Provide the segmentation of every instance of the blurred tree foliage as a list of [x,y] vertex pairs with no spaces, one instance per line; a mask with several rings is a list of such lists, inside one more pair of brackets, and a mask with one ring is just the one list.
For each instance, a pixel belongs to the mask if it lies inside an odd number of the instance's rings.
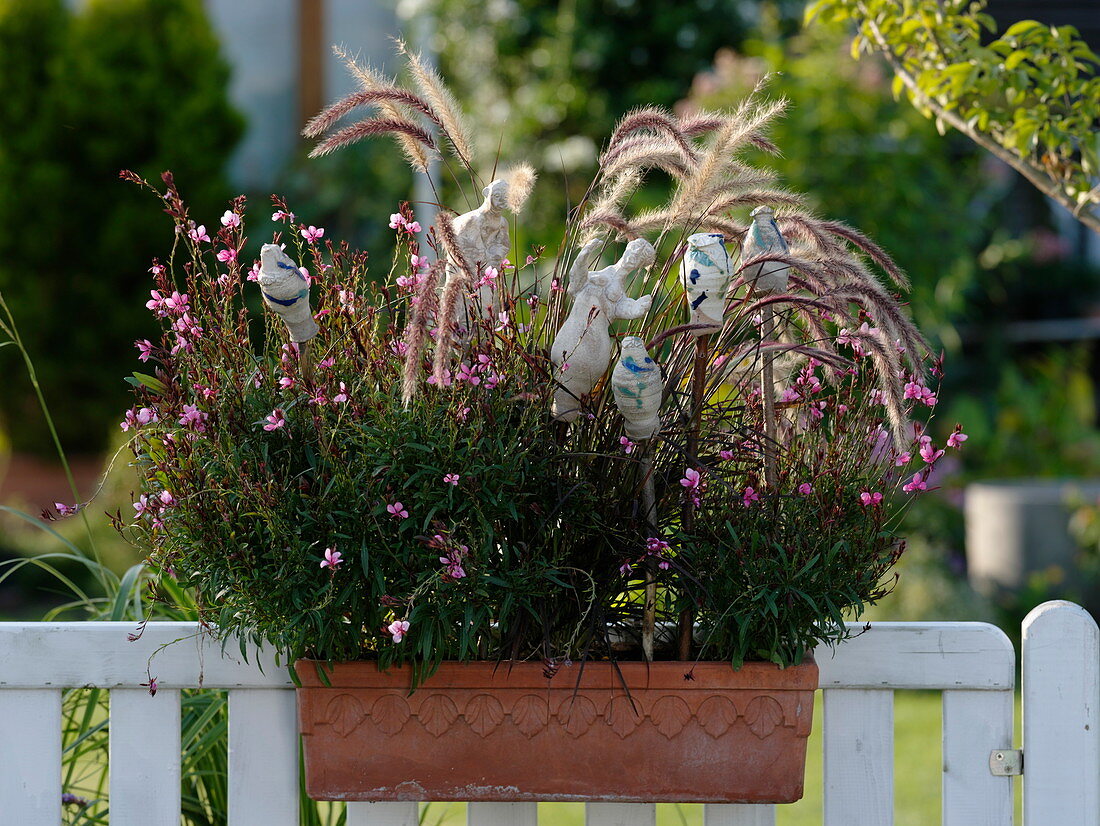
[[[244,126],[226,98],[229,72],[200,0],[91,0],[73,14],[61,0],[0,0],[0,116],[8,126],[0,136],[0,288],[16,313],[46,392],[55,402],[55,414],[65,445],[78,450],[99,449],[127,402],[127,387],[121,379],[135,368],[134,339],[148,336],[155,328],[143,305],[148,296],[150,259],[170,245],[169,224],[137,189],[118,180],[119,169],[130,168],[153,179],[170,167],[187,193],[200,223],[216,224],[228,192],[222,169]],[[20,365],[9,351],[1,351],[0,364],[6,391],[0,394],[0,412],[15,444],[23,449],[46,450],[48,440]]]
[[[706,69],[718,48],[739,43],[747,29],[743,13],[755,6],[731,0],[687,0],[675,3],[649,3],[638,0],[493,0],[473,5],[462,0],[426,0],[399,4],[399,12],[408,17],[429,9],[436,17],[435,45],[441,71],[470,116],[482,154],[478,161],[485,170],[516,160],[526,160],[538,168],[544,178],[521,223],[541,231],[526,241],[558,247],[567,207],[580,199],[594,169],[597,152],[619,117],[634,106],[652,104],[671,106],[686,90],[695,74]],[[791,21],[799,11],[792,7]]]
[[740,54],[726,49],[718,54],[712,71],[699,77],[683,107],[717,108],[731,106],[748,93],[764,74],[773,73],[768,93],[789,99],[789,111],[774,127],[771,134],[784,156],[765,160],[793,190],[807,193],[811,207],[830,218],[846,221],[874,238],[908,271],[914,285],[909,299],[918,324],[932,339],[952,345],[959,341],[955,326],[965,311],[964,296],[978,274],[974,259],[986,234],[981,210],[975,209],[975,198],[986,188],[975,151],[965,140],[945,141],[915,110],[891,98],[886,68],[875,62],[853,63],[847,55],[848,38],[838,32],[813,29],[785,39],[779,26],[766,17],[758,35],[745,41]]

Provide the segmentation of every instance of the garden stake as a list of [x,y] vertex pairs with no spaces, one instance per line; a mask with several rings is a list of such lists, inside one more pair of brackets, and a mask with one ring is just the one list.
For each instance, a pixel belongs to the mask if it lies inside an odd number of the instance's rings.
[[[691,399],[692,403],[691,419],[687,436],[687,455],[689,461],[697,461],[698,435],[705,392],[706,372],[709,354],[710,334],[697,336],[695,340],[695,354],[692,371]],[[678,654],[680,660],[688,660],[690,655],[694,617],[694,611],[689,607],[682,610],[679,619],[679,631]],[[683,509],[683,523],[686,533],[693,529],[694,515],[694,504],[690,501],[685,501]]]
[[[774,390],[773,353],[769,350],[764,353],[762,373],[762,390],[765,440],[764,447],[764,473],[766,486],[773,489],[777,484],[775,447],[777,443]],[[762,311],[764,320],[761,331],[761,343],[769,341],[774,332],[775,324],[773,307],[769,306]]]

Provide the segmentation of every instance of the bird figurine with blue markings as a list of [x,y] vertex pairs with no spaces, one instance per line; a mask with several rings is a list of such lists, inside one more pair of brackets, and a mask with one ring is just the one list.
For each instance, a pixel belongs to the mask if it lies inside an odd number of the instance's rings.
[[261,251],[258,281],[265,305],[283,319],[288,328],[291,342],[302,343],[308,341],[318,333],[318,327],[313,318],[309,300],[309,284],[300,269],[278,244],[264,244]]
[[620,358],[612,372],[611,381],[615,403],[623,417],[627,437],[633,440],[640,441],[652,438],[660,428],[659,414],[663,391],[664,381],[660,367],[650,356],[642,339],[636,336],[625,336],[621,343]]
[[[753,210],[751,214],[753,221],[746,234],[742,248],[742,261],[750,261],[755,258],[770,255],[787,255],[789,250],[788,245],[777,224],[772,209],[767,206],[760,206]],[[768,261],[746,266],[741,273],[745,283],[753,286],[756,291],[767,293],[783,293],[787,291],[789,275],[789,266],[780,262]]]
[[706,335],[717,332],[721,329],[726,306],[726,293],[732,274],[730,259],[724,244],[724,235],[717,233],[698,233],[688,237],[686,250],[681,263],[681,281],[685,290],[691,314],[691,324],[698,326],[690,332],[696,336]]

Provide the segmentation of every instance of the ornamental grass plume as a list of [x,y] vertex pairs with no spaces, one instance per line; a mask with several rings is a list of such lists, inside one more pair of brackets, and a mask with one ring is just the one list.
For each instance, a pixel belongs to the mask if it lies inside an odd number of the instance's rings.
[[[195,590],[205,620],[218,629],[268,641],[289,656],[410,662],[427,671],[444,658],[531,658],[547,661],[621,656],[634,639],[647,656],[798,662],[815,646],[844,638],[846,619],[887,594],[903,543],[895,531],[908,494],[934,488],[933,467],[966,436],[936,445],[927,429],[941,366],[899,302],[905,275],[883,250],[853,228],[807,214],[800,197],[740,156],[751,147],[777,152],[766,131],[785,106],[756,91],[734,111],[677,116],[653,106],[627,113],[612,133],[586,195],[570,215],[557,256],[512,248],[491,264],[467,259],[444,199],[433,227],[420,228],[406,203],[390,216],[398,250],[383,284],[367,269],[368,258],[300,220],[277,198],[274,242],[308,270],[319,332],[309,344],[313,370],[276,318],[249,312],[247,262],[215,251],[243,249],[247,207],[240,198],[210,243],[202,240],[169,176],[157,193],[177,227],[172,255],[154,267],[152,312],[163,327],[162,340],[137,343],[153,374],[135,373],[136,404],[126,420],[145,496],[129,534],[148,546],[159,573]],[[324,153],[373,135],[395,135],[414,168],[426,172],[428,151],[449,147],[433,189],[459,198],[483,188],[459,108],[435,72],[406,50],[409,90],[351,62],[363,89],[330,106],[306,127]],[[611,303],[653,295],[642,317],[614,322],[610,337],[638,336],[663,376],[647,384],[659,426],[650,438],[629,438],[615,395],[610,384],[615,352],[568,424],[549,415],[564,364],[590,355],[549,351],[581,290],[607,286]],[[693,234],[725,255],[720,324],[695,323],[684,291],[699,273],[680,272]],[[512,211],[520,210],[536,179],[521,161],[506,172]],[[632,272],[601,270],[620,256],[623,239],[652,251]],[[654,175],[672,183],[666,204],[638,210],[639,193]],[[751,240],[773,213],[777,245]],[[596,300],[582,337],[605,326]],[[363,107],[376,111],[352,127],[338,124]]]

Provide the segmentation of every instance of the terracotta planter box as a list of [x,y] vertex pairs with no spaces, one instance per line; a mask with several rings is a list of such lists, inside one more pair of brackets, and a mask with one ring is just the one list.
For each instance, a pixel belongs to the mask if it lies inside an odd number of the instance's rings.
[[312,661],[298,661],[298,712],[304,746],[307,791],[314,799],[367,801],[430,800],[508,801],[573,800],[783,803],[801,799],[818,666],[811,661],[783,671],[771,664],[751,663],[736,672],[725,663],[635,662],[618,664],[628,692],[610,662],[587,662],[578,688],[579,665],[563,668],[549,681],[539,663],[448,662],[411,694],[409,671],[400,667],[381,673],[372,662],[336,664],[324,686]]

